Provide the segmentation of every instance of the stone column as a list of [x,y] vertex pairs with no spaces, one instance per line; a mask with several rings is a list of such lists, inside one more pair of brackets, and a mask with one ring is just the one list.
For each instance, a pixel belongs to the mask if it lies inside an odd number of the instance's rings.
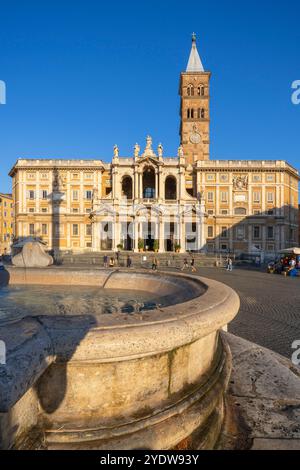
[[186,252],[186,232],[185,221],[184,216],[181,216],[180,219],[180,238],[181,252],[184,253]]
[[219,215],[220,213],[220,193],[219,178],[219,174],[216,174],[216,202],[215,200],[216,215]]
[[67,223],[66,226],[66,239],[67,249],[71,249],[71,228],[70,223]]
[[134,239],[133,244],[134,248],[134,252],[138,252],[138,248],[139,232],[139,223],[135,218],[134,220]]
[[164,218],[162,217],[160,217],[159,222],[159,251],[160,253],[164,253],[165,251],[165,239],[164,222]]
[[262,177],[262,185],[261,190],[262,198],[261,205],[262,209],[262,213],[265,213],[266,209],[266,192],[265,179],[265,175],[263,172]]
[[251,252],[252,244],[252,225],[251,223],[247,226],[249,227],[245,226],[245,229],[246,231],[248,227],[248,250],[249,254]]
[[36,178],[36,204],[35,211],[39,213],[40,211],[40,201],[41,197],[40,190],[40,173],[38,170]]
[[159,197],[159,180],[158,169],[155,169],[155,199],[157,200]]
[[143,176],[142,172],[139,171],[139,175],[138,173],[139,179],[139,199],[142,200],[143,200]]
[[164,191],[163,178],[163,173],[161,168],[159,171],[159,187],[158,198],[161,200],[165,199]]
[[[83,171],[80,171],[80,188],[79,197],[80,209],[79,209],[81,214],[85,213],[84,212],[84,200],[85,196],[84,191],[84,178]],[[81,246],[81,243],[80,244]]]
[[119,245],[121,241],[121,226],[120,217],[118,216],[116,216],[113,223],[114,227],[113,236],[113,250],[117,250],[118,243]]
[[134,200],[138,200],[139,198],[139,175],[137,167],[135,167],[134,174]]
[[180,169],[179,175],[180,185],[180,199],[184,199],[185,195],[185,175],[183,169]]
[[197,193],[197,197],[200,192],[201,194],[201,174],[199,170],[197,170],[196,177]]

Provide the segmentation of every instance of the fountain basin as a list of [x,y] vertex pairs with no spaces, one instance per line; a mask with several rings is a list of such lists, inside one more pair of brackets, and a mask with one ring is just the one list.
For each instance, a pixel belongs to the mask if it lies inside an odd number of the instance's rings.
[[7,364],[0,373],[0,415],[2,434],[2,448],[29,448],[28,439],[35,428],[48,449],[138,449],[212,448],[218,438],[223,419],[224,397],[231,368],[230,353],[219,333],[235,316],[239,308],[239,298],[233,290],[215,281],[180,274],[98,270],[71,270],[59,268],[25,270],[12,267],[9,271],[11,285],[37,284],[82,285],[94,285],[106,290],[123,289],[138,293],[146,291],[169,301],[165,306],[132,314],[97,315],[97,311],[83,315],[57,316],[41,315],[29,316],[0,326],[0,337],[8,345]]

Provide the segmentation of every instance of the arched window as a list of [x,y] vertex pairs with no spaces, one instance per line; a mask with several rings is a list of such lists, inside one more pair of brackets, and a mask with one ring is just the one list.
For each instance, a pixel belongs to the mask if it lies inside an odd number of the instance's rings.
[[190,96],[194,96],[194,86],[190,84],[187,89],[187,95]]
[[124,176],[123,180],[122,181],[122,193],[126,198],[131,200],[133,198],[133,194],[132,187],[133,189],[132,178],[129,176]]
[[146,167],[143,174],[143,198],[146,199],[154,199],[155,197],[155,170],[151,167]]
[[204,96],[205,94],[205,87],[203,86],[201,86],[201,96]]
[[177,198],[177,185],[176,178],[173,176],[168,176],[165,181],[165,199],[168,200],[176,200]]

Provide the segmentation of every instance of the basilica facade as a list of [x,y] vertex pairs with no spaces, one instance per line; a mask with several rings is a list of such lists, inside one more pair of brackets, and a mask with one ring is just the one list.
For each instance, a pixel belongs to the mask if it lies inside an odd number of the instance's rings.
[[151,136],[147,137],[142,149],[137,143],[130,156],[121,156],[116,144],[111,163],[93,160],[19,159],[9,173],[13,180],[13,196],[15,203],[14,233],[17,238],[40,237],[47,243],[49,249],[98,252],[122,249],[130,251],[146,250],[164,252],[180,251],[207,252],[258,253],[270,254],[298,244],[298,171],[284,161],[220,161],[210,159],[210,73],[204,70],[196,45],[196,39],[194,35],[187,70],[181,74],[180,83],[181,115],[179,148],[176,156],[166,157],[161,143],[154,149]]

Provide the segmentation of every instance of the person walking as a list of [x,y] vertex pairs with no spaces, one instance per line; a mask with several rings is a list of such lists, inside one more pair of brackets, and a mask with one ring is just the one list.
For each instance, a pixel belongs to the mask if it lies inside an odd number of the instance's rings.
[[197,272],[197,270],[195,266],[195,260],[193,256],[190,262],[190,264],[192,272]]
[[184,261],[183,266],[181,270],[182,271],[186,270],[184,269],[189,269],[189,266],[187,258],[185,258]]
[[229,256],[227,259],[227,270],[228,272],[232,272],[233,268],[233,263],[231,258]]
[[129,254],[127,257],[127,268],[131,268],[132,264],[132,260]]
[[108,266],[108,256],[106,255],[104,255],[103,260],[103,264],[104,268],[107,268]]
[[152,269],[153,271],[157,271],[158,266],[158,262],[157,257],[154,257],[152,263]]

